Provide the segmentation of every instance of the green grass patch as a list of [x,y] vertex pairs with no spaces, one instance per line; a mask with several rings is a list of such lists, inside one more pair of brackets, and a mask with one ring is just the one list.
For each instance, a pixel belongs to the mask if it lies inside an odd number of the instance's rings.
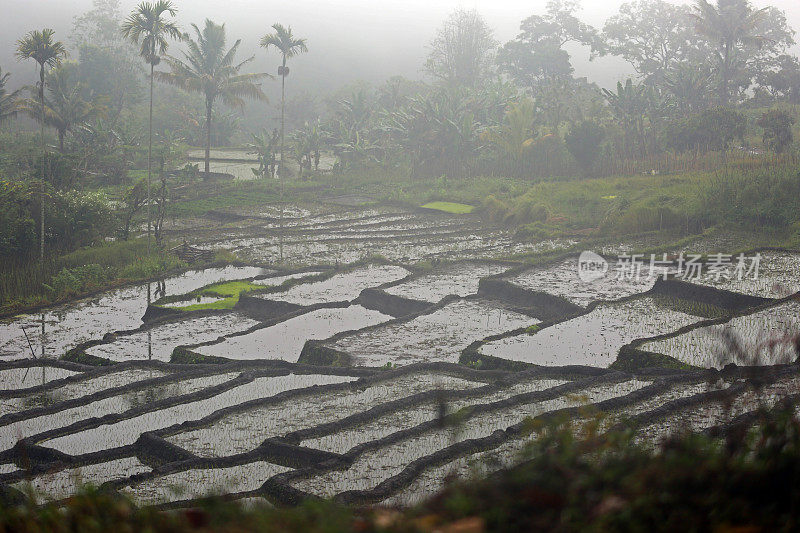
[[452,214],[469,214],[473,212],[475,206],[451,202],[435,201],[422,205],[421,208],[430,209]]
[[231,281],[227,282],[213,284],[190,293],[190,298],[185,301],[202,296],[222,298],[220,300],[204,303],[192,304],[184,306],[171,308],[183,311],[216,310],[228,310],[233,309],[238,302],[241,294],[252,291],[265,288],[264,286],[245,281]]

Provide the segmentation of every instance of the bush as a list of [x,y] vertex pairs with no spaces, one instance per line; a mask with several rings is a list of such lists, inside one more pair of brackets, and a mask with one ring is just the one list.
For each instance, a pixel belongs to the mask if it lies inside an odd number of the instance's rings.
[[788,113],[784,111],[776,109],[772,109],[762,114],[756,124],[764,130],[762,139],[765,147],[777,154],[785,152],[791,145],[793,141],[793,136],[792,127],[795,123],[796,119]]
[[52,279],[48,286],[50,292],[61,297],[75,295],[89,291],[100,287],[113,277],[113,272],[109,269],[97,264],[87,264],[87,265],[71,268],[64,268],[56,275]]
[[744,136],[747,122],[746,118],[742,113],[726,107],[716,107],[672,123],[667,128],[665,133],[667,146],[677,151],[682,152],[692,149],[721,151],[728,150],[732,142],[737,139],[741,141]]
[[583,121],[574,125],[564,139],[566,147],[569,152],[581,167],[586,175],[589,176],[595,163],[601,152],[601,145],[605,135],[603,127],[596,123],[589,121]]

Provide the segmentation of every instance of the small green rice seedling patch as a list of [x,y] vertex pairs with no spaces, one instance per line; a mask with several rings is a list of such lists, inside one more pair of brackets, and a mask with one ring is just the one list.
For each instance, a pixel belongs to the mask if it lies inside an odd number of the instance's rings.
[[452,202],[438,201],[434,201],[420,206],[424,209],[429,209],[457,215],[469,214],[473,212],[475,208],[470,205]]
[[[239,302],[240,295],[251,291],[263,289],[263,285],[248,281],[230,281],[226,282],[213,284],[193,292],[188,297],[181,300],[188,303],[182,306],[170,306],[183,311],[216,310],[230,310]],[[211,299],[205,302],[201,301],[203,297]],[[198,299],[195,303],[187,304],[193,299]],[[176,300],[166,302],[174,304]]]
[[[44,313],[45,332],[42,336],[41,315],[21,315],[0,321],[0,355],[4,360],[29,358],[31,354],[25,331],[32,344],[37,357],[56,358],[64,355],[66,351],[85,341],[102,338],[106,333],[134,329],[142,325],[142,318],[148,306],[148,283],[107,291],[95,297],[49,308]],[[273,272],[264,268],[228,266],[229,267],[191,271],[149,284],[151,296],[156,294],[163,288],[167,297],[186,294],[205,286],[225,280],[252,277]]]

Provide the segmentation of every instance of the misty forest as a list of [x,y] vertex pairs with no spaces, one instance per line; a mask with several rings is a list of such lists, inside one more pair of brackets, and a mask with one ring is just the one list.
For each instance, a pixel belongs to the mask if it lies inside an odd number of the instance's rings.
[[[489,531],[787,531],[800,529],[800,65],[791,2],[630,0],[599,22],[576,0],[551,0],[532,6],[510,39],[501,38],[479,9],[460,7],[437,19],[418,65],[378,81],[356,77],[365,57],[339,57],[298,20],[272,20],[265,5],[260,35],[236,34],[236,1],[228,17],[186,18],[189,2],[98,0],[58,28],[2,24],[13,43],[0,62],[0,528],[4,531]],[[343,71],[315,79],[310,59]]]

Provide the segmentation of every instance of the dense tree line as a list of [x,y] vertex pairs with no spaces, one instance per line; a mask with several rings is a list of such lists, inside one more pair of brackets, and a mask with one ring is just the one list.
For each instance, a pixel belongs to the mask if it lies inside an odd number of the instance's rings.
[[[292,57],[315,49],[280,23],[269,29],[259,44],[277,57],[277,76],[245,71],[252,58],[237,58],[241,40],[229,38],[224,22],[207,20],[186,32],[177,26],[173,1],[144,2],[126,18],[116,0],[95,0],[94,9],[77,18],[65,45],[50,30],[34,31],[19,39],[18,54],[39,64],[39,83],[18,91],[10,91],[8,67],[0,72],[0,122],[13,132],[14,117],[24,113],[41,124],[37,151],[17,133],[4,133],[0,210],[19,214],[20,221],[0,229],[3,254],[31,253],[30,239],[55,242],[60,231],[43,229],[50,208],[55,222],[69,203],[58,196],[93,185],[126,184],[128,190],[117,209],[118,224],[107,224],[95,234],[78,231],[67,241],[77,244],[112,235],[128,238],[135,215],[146,208],[149,230],[169,197],[167,174],[181,165],[173,150],[179,144],[205,147],[204,172],[208,173],[211,145],[246,144],[259,161],[258,176],[286,178],[291,171],[280,163],[294,160],[293,168],[303,176],[318,173],[323,153],[335,156],[334,173],[370,168],[426,176],[502,175],[523,178],[587,176],[650,170],[651,161],[697,162],[708,151],[765,152],[794,155],[795,105],[800,104],[800,61],[789,52],[795,38],[783,12],[775,7],[757,9],[746,0],[696,0],[692,5],[675,5],[664,0],[635,0],[626,4],[599,29],[582,21],[576,0],[551,0],[544,11],[522,20],[518,37],[500,44],[479,12],[459,9],[446,19],[430,43],[424,82],[395,77],[376,87],[357,81],[321,97],[286,87]],[[575,73],[573,54],[622,57],[636,74],[614,87],[602,87]],[[240,114],[246,99],[264,99],[263,84],[276,82],[281,82],[280,123],[264,117],[260,131],[242,131]],[[132,178],[131,169],[146,169]],[[106,217],[100,208],[91,216]]]

